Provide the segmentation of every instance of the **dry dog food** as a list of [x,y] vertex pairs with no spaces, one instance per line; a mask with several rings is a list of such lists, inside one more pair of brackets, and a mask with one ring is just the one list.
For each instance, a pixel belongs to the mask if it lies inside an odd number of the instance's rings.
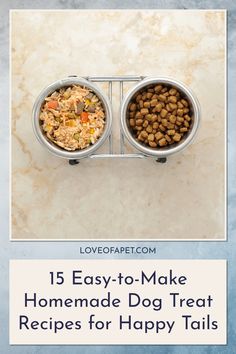
[[129,105],[129,125],[135,136],[139,141],[153,148],[165,146],[180,142],[189,130],[191,125],[192,115],[189,102],[178,89],[162,84],[158,84],[156,85],[151,85],[140,90],[132,99]]
[[62,88],[52,93],[50,96],[46,97],[40,113],[40,119],[42,124],[42,128],[48,138],[53,142],[65,150],[72,151],[80,149],[83,149],[96,142],[102,134],[105,126],[105,115],[102,103],[96,95],[90,90],[84,87],[77,85],[73,85],[73,86]]

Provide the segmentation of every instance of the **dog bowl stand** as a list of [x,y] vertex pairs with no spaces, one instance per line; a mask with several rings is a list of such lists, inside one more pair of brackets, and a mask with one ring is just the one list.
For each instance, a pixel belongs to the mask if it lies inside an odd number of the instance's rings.
[[[120,125],[119,144],[119,152],[114,154],[113,147],[113,135],[112,128],[110,134],[108,138],[109,142],[108,149],[108,153],[98,153],[92,154],[86,158],[94,159],[105,158],[137,158],[141,159],[146,158],[150,158],[154,159],[159,163],[165,163],[168,159],[165,157],[157,158],[153,156],[146,155],[142,153],[125,153],[125,138]],[[122,103],[124,94],[124,84],[128,82],[138,82],[143,80],[146,76],[88,76],[83,78],[91,82],[102,83],[108,83],[108,96],[112,106],[113,90],[113,84],[118,82],[119,86],[119,94],[120,108]],[[78,159],[70,159],[69,162],[70,165],[75,165],[79,164],[80,160]],[[77,77],[77,75],[72,75],[69,77]]]

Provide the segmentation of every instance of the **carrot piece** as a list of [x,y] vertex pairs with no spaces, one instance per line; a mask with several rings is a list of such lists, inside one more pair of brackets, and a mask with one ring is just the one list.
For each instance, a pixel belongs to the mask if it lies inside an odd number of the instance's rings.
[[82,112],[81,115],[81,122],[83,123],[87,123],[89,119],[88,118],[88,113],[86,112]]
[[49,101],[47,104],[47,107],[50,109],[56,109],[58,106],[58,102],[55,100],[51,100],[53,101]]

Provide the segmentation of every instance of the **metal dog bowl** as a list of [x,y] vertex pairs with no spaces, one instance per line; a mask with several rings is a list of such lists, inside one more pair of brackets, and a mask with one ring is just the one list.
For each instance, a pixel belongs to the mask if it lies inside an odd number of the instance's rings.
[[[190,89],[180,82],[173,79],[160,77],[160,78],[151,77],[145,79],[141,81],[131,89],[125,97],[122,103],[121,112],[121,124],[122,130],[125,136],[131,145],[144,154],[148,156],[155,156],[153,157],[163,158],[181,151],[191,144],[196,134],[199,127],[200,121],[200,107],[199,103],[197,99]],[[136,93],[142,89],[149,86],[155,84],[164,84],[168,86],[173,87],[177,89],[182,93],[183,97],[189,101],[191,114],[192,114],[192,120],[189,131],[184,135],[183,139],[179,142],[169,146],[152,148],[138,141],[134,136],[131,128],[129,124],[128,114],[128,110],[129,104]]]
[[[39,142],[52,153],[57,156],[63,158],[71,160],[75,160],[83,158],[88,157],[95,152],[98,148],[102,146],[110,134],[112,122],[112,112],[111,105],[109,100],[103,93],[97,85],[83,78],[77,77],[69,77],[64,79],[56,81],[44,89],[42,91],[37,98],[34,105],[32,115],[32,119],[33,129],[36,136]],[[43,104],[46,97],[56,90],[61,88],[70,86],[74,84],[84,86],[92,90],[98,97],[101,101],[103,105],[105,113],[105,127],[103,133],[96,143],[86,148],[81,150],[71,151],[67,151],[50,141],[47,137],[43,131],[41,126],[39,117],[41,108]]]

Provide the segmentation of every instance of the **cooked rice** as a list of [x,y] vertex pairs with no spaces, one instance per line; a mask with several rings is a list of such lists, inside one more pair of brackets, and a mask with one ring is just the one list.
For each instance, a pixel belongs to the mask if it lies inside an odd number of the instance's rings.
[[105,114],[101,100],[90,90],[88,88],[77,85],[62,88],[52,93],[50,96],[46,97],[40,113],[40,119],[42,123],[42,128],[49,140],[66,150],[72,151],[80,149],[84,149],[93,144],[100,138],[104,130],[105,124]]

